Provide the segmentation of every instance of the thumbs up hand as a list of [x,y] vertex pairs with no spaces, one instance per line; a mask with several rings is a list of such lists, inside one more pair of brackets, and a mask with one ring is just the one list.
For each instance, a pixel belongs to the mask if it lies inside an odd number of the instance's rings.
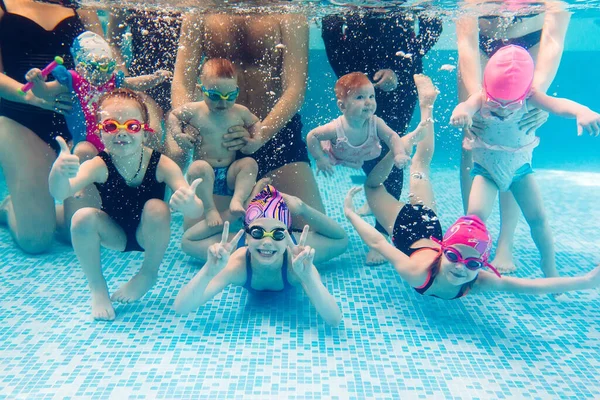
[[80,163],[79,157],[71,153],[70,149],[65,141],[61,136],[57,136],[56,140],[60,147],[60,152],[52,168],[59,174],[65,178],[70,179],[75,177],[79,171]]
[[203,214],[204,208],[202,201],[196,196],[196,190],[198,186],[202,181],[202,177],[194,180],[191,185],[182,186],[172,195],[169,203],[170,207],[173,211],[181,211],[185,216],[193,218],[198,218]]

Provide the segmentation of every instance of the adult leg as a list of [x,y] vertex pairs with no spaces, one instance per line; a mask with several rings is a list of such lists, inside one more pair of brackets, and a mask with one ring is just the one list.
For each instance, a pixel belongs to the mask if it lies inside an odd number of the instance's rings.
[[100,250],[100,245],[122,252],[125,248],[127,239],[124,231],[103,211],[93,208],[81,208],[73,215],[71,227],[71,235],[73,247],[82,269],[87,279],[92,298],[92,314],[95,320],[114,320],[115,312],[110,299],[106,281],[102,273]]
[[8,188],[10,196],[3,201],[0,207],[0,223],[6,223],[17,246],[27,253],[36,254],[47,251],[51,247],[56,226],[56,216],[54,200],[49,193],[48,177],[52,164],[56,157],[56,153],[31,130],[6,117],[0,117],[0,162]]
[[541,269],[546,277],[557,277],[558,273],[556,269],[553,237],[543,205],[542,197],[537,184],[532,174],[528,174],[520,180],[512,184],[511,190],[514,195],[515,199],[520,207],[526,220],[530,227],[533,240],[541,255]]
[[171,217],[169,207],[164,201],[156,199],[151,199],[145,203],[142,213],[141,220],[136,233],[136,238],[141,247],[144,248],[144,259],[141,267],[137,274],[128,282],[116,291],[111,298],[114,301],[125,303],[129,303],[137,300],[143,296],[156,282],[158,275],[158,270],[168,246],[170,238],[170,225]]

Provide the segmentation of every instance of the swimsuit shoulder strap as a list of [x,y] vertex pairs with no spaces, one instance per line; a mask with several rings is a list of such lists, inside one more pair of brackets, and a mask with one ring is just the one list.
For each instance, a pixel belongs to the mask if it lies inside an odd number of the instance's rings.
[[439,271],[438,263],[436,263],[436,265],[429,271],[427,279],[423,285],[414,288],[418,293],[423,294],[424,294],[433,283],[437,274]]
[[108,170],[109,177],[115,173],[118,173],[114,164],[109,154],[104,151],[102,151],[98,153],[98,157],[100,157],[104,162]]
[[146,173],[147,175],[149,171],[152,175],[151,175],[155,180],[156,178],[156,172],[158,164],[162,155],[160,152],[152,150],[149,163],[147,169]]
[[251,290],[252,273],[251,262],[251,257],[250,252],[247,248],[245,257],[246,259],[246,270],[247,276],[246,281],[243,287],[249,290]]
[[0,0],[0,8],[1,8],[3,12],[8,13],[4,0]]
[[380,118],[374,115],[369,119],[368,132],[368,136],[377,140],[379,140],[377,133],[377,119]]

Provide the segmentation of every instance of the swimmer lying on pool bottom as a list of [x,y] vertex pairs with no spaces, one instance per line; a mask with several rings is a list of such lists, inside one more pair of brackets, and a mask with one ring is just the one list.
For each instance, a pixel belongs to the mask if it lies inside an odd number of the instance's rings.
[[[52,168],[49,178],[50,191],[54,198],[61,201],[73,195],[86,186],[95,184],[102,200],[102,210],[89,207],[81,208],[74,214],[71,226],[71,232],[73,248],[88,281],[92,297],[92,314],[95,319],[113,320],[116,314],[110,300],[126,303],[132,302],[142,297],[156,282],[158,270],[170,240],[170,208],[192,218],[199,218],[203,212],[202,202],[195,196],[195,190],[201,179],[194,181],[191,186],[186,182],[180,169],[171,159],[143,145],[148,126],[148,112],[143,102],[134,92],[124,89],[118,89],[104,95],[99,101],[97,117],[102,123],[98,125],[106,150],[80,165],[78,156],[71,154],[64,140],[58,137],[61,151]],[[120,251],[144,251],[144,260],[139,272],[110,298],[101,266],[100,251],[101,246]],[[174,192],[168,206],[164,201],[166,183]]]
[[[246,211],[245,222],[245,229],[239,231],[230,241],[229,236],[229,222],[225,222],[221,241],[211,246],[208,251],[207,262],[188,284],[177,295],[174,306],[175,310],[180,313],[187,313],[203,305],[229,285],[242,286],[252,293],[258,292],[281,291],[301,286],[323,319],[332,326],[337,326],[342,320],[341,312],[334,298],[323,284],[313,262],[315,250],[306,244],[309,236],[309,226],[305,226],[297,245],[290,232],[291,224],[291,213],[287,203],[292,207],[308,207],[297,198],[279,193],[275,188],[269,185],[251,201]],[[239,246],[240,239],[245,240],[246,244]]]

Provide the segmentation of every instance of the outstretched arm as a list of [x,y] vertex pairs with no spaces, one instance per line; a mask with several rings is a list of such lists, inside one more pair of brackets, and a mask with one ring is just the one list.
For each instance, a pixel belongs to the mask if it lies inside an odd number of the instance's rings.
[[306,277],[301,280],[301,284],[305,292],[321,317],[331,326],[338,326],[342,320],[342,313],[334,297],[329,292],[322,282],[319,274],[315,266],[311,263],[309,272]]
[[571,118],[577,118],[578,134],[581,135],[584,129],[589,133],[596,136],[600,133],[600,115],[587,107],[568,99],[551,97],[542,92],[536,91],[527,101],[535,107],[562,117]]
[[538,295],[560,293],[571,291],[592,289],[600,286],[600,265],[587,274],[582,276],[572,277],[563,277],[543,278],[529,279],[504,276],[500,278],[493,274],[486,271],[480,271],[474,290],[483,292],[488,291],[503,291],[512,293],[533,294]]
[[138,91],[144,91],[153,88],[158,85],[162,83],[170,77],[171,73],[167,71],[163,70],[157,70],[154,74],[142,75],[134,77],[128,77],[124,79],[123,83],[123,87],[133,90]]
[[198,69],[203,51],[202,47],[204,26],[203,19],[199,14],[193,13],[189,13],[183,16],[178,51],[174,69],[174,73],[172,85],[172,104],[174,108],[195,100],[195,93],[198,74]]

